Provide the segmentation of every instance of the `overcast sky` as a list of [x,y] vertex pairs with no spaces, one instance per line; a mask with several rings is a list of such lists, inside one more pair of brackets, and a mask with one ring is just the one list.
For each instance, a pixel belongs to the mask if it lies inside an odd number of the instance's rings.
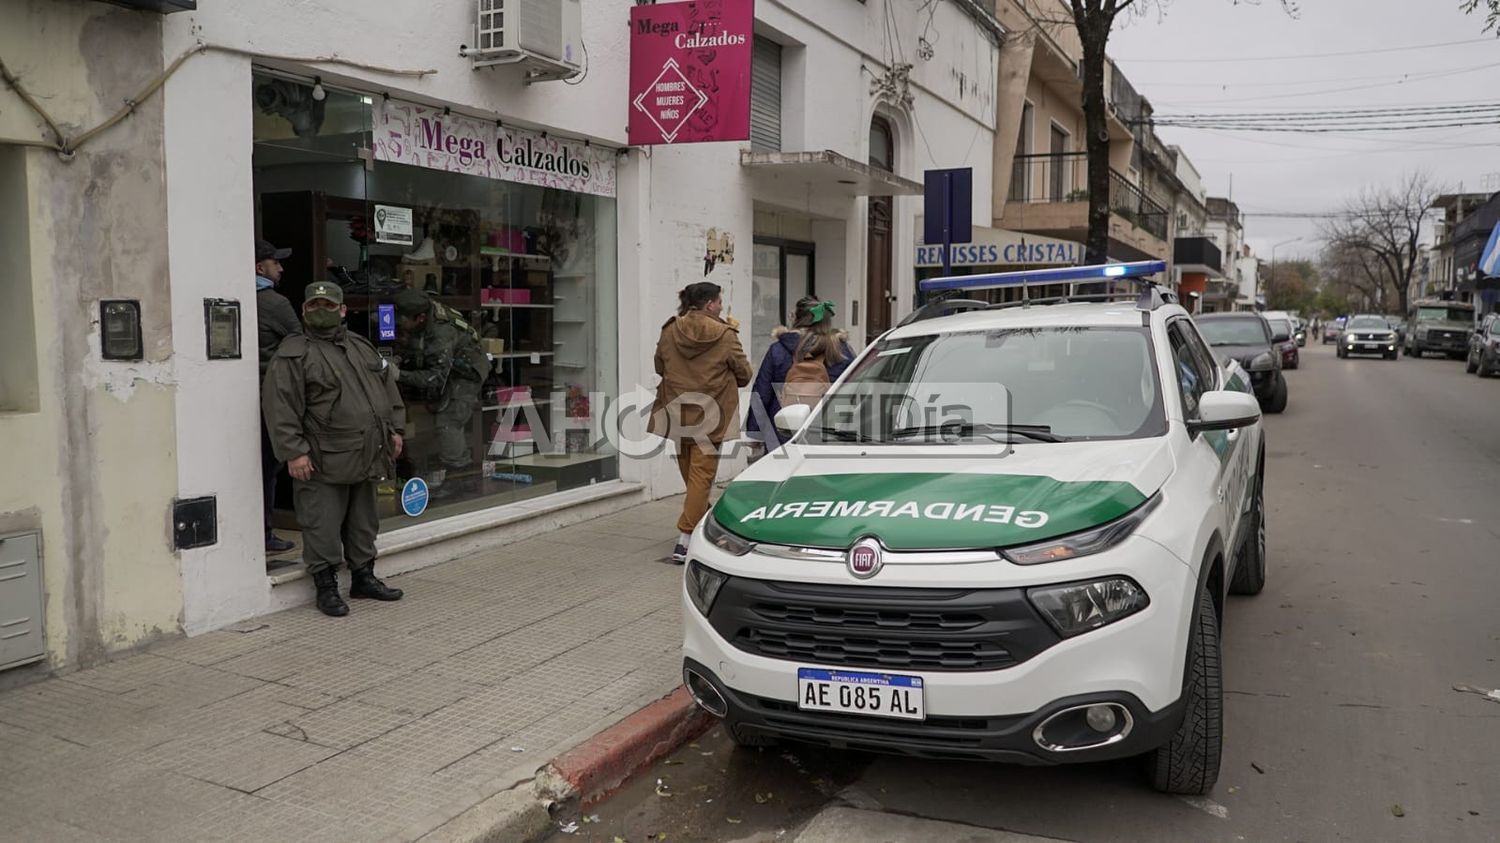
[[[1500,41],[1481,32],[1482,17],[1461,14],[1458,0],[1300,0],[1301,17],[1289,19],[1277,0],[1264,0],[1259,6],[1225,0],[1171,0],[1160,18],[1154,11],[1116,28],[1109,51],[1159,116],[1171,113],[1400,106],[1500,100]],[[1397,181],[1405,171],[1425,170],[1451,189],[1500,191],[1500,124],[1475,127],[1358,134],[1229,133],[1164,127],[1158,131],[1166,142],[1180,145],[1199,170],[1211,195],[1230,195],[1248,216],[1245,235],[1259,256],[1269,259],[1272,244],[1300,236],[1304,240],[1277,248],[1277,259],[1317,253],[1318,222],[1252,216],[1256,212],[1313,212],[1333,210],[1362,187]],[[1462,41],[1480,42],[1426,49],[1341,56],[1325,55]],[[1315,54],[1323,57],[1249,60]]]

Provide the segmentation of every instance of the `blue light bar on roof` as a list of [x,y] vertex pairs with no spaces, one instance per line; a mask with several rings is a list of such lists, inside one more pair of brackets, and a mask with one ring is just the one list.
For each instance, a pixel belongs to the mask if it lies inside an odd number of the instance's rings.
[[1141,261],[1137,262],[1054,268],[926,279],[919,283],[919,289],[924,292],[991,289],[1016,286],[1109,280],[1125,278],[1134,279],[1166,271],[1166,261]]

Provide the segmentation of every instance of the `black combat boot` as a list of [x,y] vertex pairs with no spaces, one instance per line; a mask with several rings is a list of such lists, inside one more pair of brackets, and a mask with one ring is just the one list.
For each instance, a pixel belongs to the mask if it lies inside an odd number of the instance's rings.
[[316,607],[326,615],[333,617],[341,617],[349,614],[349,607],[339,594],[336,572],[332,569],[326,568],[312,575],[316,588]]
[[367,598],[382,601],[393,601],[400,600],[403,596],[402,590],[389,587],[374,574],[373,565],[363,568],[351,568],[351,598]]

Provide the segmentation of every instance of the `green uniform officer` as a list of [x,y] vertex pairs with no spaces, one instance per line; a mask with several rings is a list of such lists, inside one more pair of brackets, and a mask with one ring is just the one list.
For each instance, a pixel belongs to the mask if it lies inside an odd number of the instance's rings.
[[445,469],[456,470],[470,466],[473,460],[471,445],[467,436],[469,425],[481,402],[481,388],[489,367],[488,359],[481,350],[476,335],[458,313],[432,300],[421,290],[407,289],[398,294],[395,300],[401,341],[398,384],[425,400],[433,414],[439,462]]
[[346,330],[342,288],[328,281],[308,285],[303,306],[304,334],[285,337],[271,359],[263,384],[262,409],[276,458],[286,463],[293,482],[294,507],[303,530],[305,562],[317,588],[317,607],[329,616],[347,616],[349,608],[339,594],[335,571],[345,561],[351,573],[350,597],[398,601],[403,593],[384,584],[374,574],[378,522],[377,483],[395,475],[394,460],[402,453],[405,412],[393,369],[366,339]]

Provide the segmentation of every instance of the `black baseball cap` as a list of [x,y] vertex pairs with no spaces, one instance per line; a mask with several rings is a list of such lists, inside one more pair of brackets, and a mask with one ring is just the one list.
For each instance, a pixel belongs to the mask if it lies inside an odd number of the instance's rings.
[[268,259],[283,260],[289,257],[292,253],[291,248],[278,248],[265,239],[257,239],[255,249],[257,262]]

